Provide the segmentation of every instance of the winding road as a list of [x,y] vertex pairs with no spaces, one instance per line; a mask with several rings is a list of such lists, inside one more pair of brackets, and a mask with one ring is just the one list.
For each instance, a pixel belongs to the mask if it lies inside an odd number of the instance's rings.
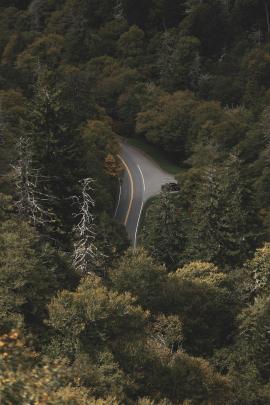
[[149,198],[159,193],[163,184],[170,182],[175,181],[174,177],[161,169],[154,161],[138,149],[125,143],[121,143],[121,150],[119,157],[125,169],[119,184],[119,194],[115,214],[115,219],[119,222],[125,225],[129,238],[134,248],[136,248],[140,220],[144,204]]

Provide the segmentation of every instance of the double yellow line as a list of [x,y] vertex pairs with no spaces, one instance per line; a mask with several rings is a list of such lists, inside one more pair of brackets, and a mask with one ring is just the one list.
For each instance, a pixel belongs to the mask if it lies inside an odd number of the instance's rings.
[[132,203],[134,195],[134,185],[132,176],[129,168],[127,164],[123,158],[118,154],[118,158],[120,159],[124,166],[128,174],[130,180],[131,188],[131,193],[129,205],[127,213],[125,218],[124,225],[126,225],[129,217],[132,205]]

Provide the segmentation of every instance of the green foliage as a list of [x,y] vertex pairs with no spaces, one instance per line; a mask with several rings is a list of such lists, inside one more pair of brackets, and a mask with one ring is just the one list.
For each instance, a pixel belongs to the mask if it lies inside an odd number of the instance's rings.
[[226,163],[221,169],[214,167],[206,172],[202,180],[201,186],[197,192],[192,214],[192,228],[189,240],[189,246],[190,256],[202,260],[213,262],[219,265],[234,265],[242,262],[250,256],[254,251],[260,239],[260,221],[256,213],[251,192],[245,180],[241,171],[241,164],[237,157],[231,156]]
[[125,91],[120,95],[117,101],[117,112],[122,124],[125,134],[130,135],[134,134],[136,125],[136,121],[137,115],[141,110],[143,104],[147,98],[146,94],[147,90],[145,85],[143,83],[139,83],[132,86],[127,87]]
[[174,314],[178,314],[183,322],[183,337],[184,335],[183,347],[195,354],[209,355],[213,349],[224,345],[233,325],[233,318],[234,312],[233,303],[228,291],[222,286],[226,279],[224,275],[212,264],[200,262],[193,262],[177,270],[175,274],[170,275],[166,293],[166,299],[167,311]]
[[227,370],[229,378],[231,382],[233,393],[235,403],[243,402],[248,404],[265,403],[269,402],[269,364],[267,360],[269,353],[269,335],[268,331],[269,319],[269,299],[266,297],[257,299],[254,304],[244,309],[238,318],[239,326],[234,347],[217,353],[216,358],[219,367]]
[[169,269],[175,269],[181,260],[184,251],[186,247],[186,235],[187,229],[186,221],[179,205],[175,199],[168,194],[162,193],[159,197],[155,199],[146,212],[143,229],[142,230],[142,244],[151,254],[157,260],[166,264]]
[[165,29],[169,28],[173,26],[177,26],[180,21],[184,16],[184,2],[180,1],[176,3],[172,0],[157,0],[152,2],[152,6],[149,11],[149,19],[153,30],[154,29]]
[[269,88],[270,80],[269,70],[270,62],[270,54],[268,49],[259,49],[254,49],[248,54],[246,56],[243,61],[244,68],[244,72],[246,79],[246,87],[245,92],[244,101],[248,106],[252,106],[255,110],[261,107],[259,102],[255,100],[262,98],[265,92]]
[[144,53],[144,33],[141,29],[136,26],[132,26],[128,31],[122,34],[118,41],[118,49],[120,57],[124,59],[126,64],[131,67],[137,67],[141,65]]
[[52,86],[57,88],[61,102],[65,108],[70,114],[69,120],[73,122],[73,125],[78,126],[90,118],[102,115],[98,112],[98,108],[95,103],[94,97],[91,91],[91,84],[87,76],[87,74],[77,67],[71,65],[61,64],[55,75],[52,75]]
[[54,196],[50,204],[60,222],[60,227],[64,225],[69,232],[74,222],[70,214],[73,209],[70,197],[77,194],[79,180],[90,176],[100,180],[97,186],[97,201],[100,207],[100,212],[104,206],[109,210],[112,203],[110,192],[113,188],[108,179],[111,174],[111,167],[105,168],[107,155],[116,156],[118,148],[115,136],[109,124],[101,121],[91,121],[78,129],[78,123],[83,124],[81,114],[77,115],[67,97],[64,101],[65,90],[56,90],[46,84],[42,84],[42,78],[36,89],[35,97],[31,105],[26,126],[32,142],[35,168],[39,170],[42,177],[41,190],[44,194]]
[[256,25],[261,24],[261,25],[265,31],[267,29],[266,24],[267,24],[266,15],[267,2],[258,0],[238,0],[234,2],[232,9],[232,19],[234,30],[237,32],[241,32],[244,30],[250,30]]
[[[269,108],[270,101],[269,2],[265,0],[138,0],[135,8],[133,0],[2,0],[0,8],[0,281],[0,327],[6,334],[0,338],[0,397],[4,404],[48,403],[53,404],[115,404],[123,403],[144,405],[197,404],[266,404],[270,402],[269,371],[269,242],[254,250],[270,237],[269,151],[270,139]],[[127,251],[128,241],[124,227],[113,220],[118,176],[123,170],[117,157],[119,150],[117,134],[128,137],[175,173],[178,165],[182,171],[177,177],[180,193],[158,196],[146,211],[141,241],[147,250]],[[87,178],[93,179],[95,245],[99,252],[94,271],[102,278],[75,276],[71,267],[77,219],[73,202],[80,193],[80,182]],[[35,195],[43,208],[52,215],[52,220],[32,227],[30,217],[18,217],[18,172],[24,185],[27,180],[17,166],[24,156],[19,154],[19,139],[27,139],[34,178]],[[16,331],[9,331],[15,327],[23,328],[27,341]]]
[[137,298],[139,304],[152,311],[159,311],[162,303],[162,293],[166,279],[166,271],[164,267],[154,262],[154,261],[143,249],[138,249],[135,254],[129,249],[117,264],[115,269],[111,269],[110,276],[112,282],[113,288],[122,293],[126,291],[130,292],[133,296]]
[[227,16],[222,2],[218,0],[208,0],[204,2],[196,2],[197,4],[189,10],[188,14],[180,26],[184,33],[199,38],[201,43],[203,54],[207,56],[219,53],[223,48],[226,43],[228,37],[227,28]]
[[248,356],[252,362],[254,362],[265,382],[269,381],[270,368],[267,359],[269,355],[270,345],[268,330],[269,317],[270,315],[269,299],[267,298],[260,298],[250,307],[244,310],[239,317],[239,343],[242,343],[248,347]]
[[202,167],[207,166],[212,162],[222,162],[227,158],[229,153],[234,150],[238,151],[239,145],[246,136],[246,134],[250,129],[252,121],[252,117],[248,110],[241,108],[222,109],[219,103],[213,102],[201,102],[194,115],[193,129],[194,137],[190,139],[190,150],[193,152],[188,161],[194,167]]
[[68,274],[63,258],[47,243],[42,242],[35,230],[25,223],[21,223],[13,220],[10,220],[2,223],[0,233],[1,254],[0,263],[1,270],[0,274],[1,302],[1,329],[6,331],[10,328],[29,326],[35,328],[41,323],[46,313],[46,305],[61,285],[65,285],[67,281],[71,282],[71,278]]
[[270,246],[268,242],[261,248],[256,251],[255,256],[251,260],[247,262],[245,266],[245,270],[251,278],[250,282],[251,284],[250,288],[252,296],[267,295],[269,290],[270,267],[269,263],[270,251]]
[[165,90],[174,91],[177,89],[181,89],[194,88],[199,79],[200,70],[199,49],[199,41],[196,37],[183,36],[178,38],[172,33],[164,32],[162,40],[162,46],[160,51],[158,63],[160,71],[160,81]]
[[105,56],[91,59],[89,63],[86,64],[85,71],[89,76],[92,83],[97,102],[108,111],[111,115],[115,115],[115,106],[118,98],[125,90],[129,86],[134,85],[139,78],[138,72],[133,68],[122,66],[119,61],[111,57]]
[[2,176],[6,175],[10,170],[10,164],[16,160],[17,156],[16,147],[16,143],[22,131],[20,127],[20,121],[26,117],[26,100],[20,90],[4,90],[0,91],[0,137],[1,141],[0,160],[0,172]]
[[169,360],[169,378],[165,380],[167,396],[173,401],[181,401],[202,403],[205,401],[219,401],[220,399],[225,403],[230,400],[230,392],[228,382],[225,378],[215,373],[204,360],[191,357],[184,353],[179,352]]
[[101,41],[99,45],[102,49],[102,54],[112,56],[116,55],[118,46],[118,41],[121,35],[125,33],[128,29],[128,25],[125,19],[121,18],[116,18],[107,22],[105,25],[101,26],[98,32],[99,37]]
[[12,42],[11,38],[13,33],[13,42],[15,38],[14,35],[14,28],[16,28],[17,32],[23,31],[27,31],[29,29],[30,25],[26,11],[20,11],[14,7],[11,6],[6,8],[3,8],[1,3],[1,9],[0,24],[1,28],[0,37],[1,38],[0,53],[2,54],[9,43]]
[[[215,401],[219,398],[224,398],[226,403],[230,397],[230,389],[227,380],[213,370],[207,361],[190,356],[180,350],[173,354],[170,350],[157,343],[152,341],[150,347],[153,363],[145,364],[146,356],[144,360],[144,368],[149,371],[146,374],[146,383],[153,389],[157,389],[163,392],[168,400],[173,403],[178,402],[187,402],[202,403],[205,401]],[[158,355],[159,361],[156,360]]]
[[183,326],[182,322],[179,317],[180,316],[174,315],[165,316],[160,314],[154,321],[151,325],[149,333],[152,339],[158,343],[158,344],[162,345],[171,350],[172,353],[177,351],[182,348],[183,338]]
[[172,94],[163,94],[157,98],[156,103],[148,109],[138,114],[136,131],[143,134],[149,142],[159,146],[166,151],[178,153],[181,156],[185,156],[185,147],[191,130],[192,120],[192,112],[197,103],[192,93],[180,91]]
[[79,353],[76,358],[72,366],[72,372],[75,380],[79,379],[82,385],[88,388],[92,395],[98,398],[102,398],[105,395],[110,395],[114,398],[123,399],[125,390],[128,385],[128,383],[123,372],[114,358],[111,352],[105,350],[99,352],[94,360],[87,353]]
[[48,36],[38,38],[23,52],[18,56],[17,63],[18,67],[27,71],[30,70],[33,72],[37,69],[38,63],[44,64],[48,65],[51,69],[55,69],[59,64],[61,60],[61,55],[63,48],[63,44],[64,40],[61,36],[53,34],[49,34]]
[[42,187],[41,191],[45,194],[53,195],[54,199],[51,203],[55,212],[57,217],[61,219],[62,223],[68,224],[68,220],[67,216],[70,218],[71,202],[66,199],[76,193],[77,183],[79,179],[83,177],[86,172],[83,166],[82,153],[78,132],[70,120],[69,112],[61,102],[59,91],[53,91],[41,85],[38,89],[30,111],[28,120],[29,132],[33,147],[33,155],[35,164],[40,173],[46,180],[42,183]]
[[72,374],[67,362],[63,361],[52,361],[43,357],[32,349],[18,331],[14,330],[8,334],[2,335],[0,339],[0,368],[1,372],[0,383],[0,390],[1,400],[4,404],[15,403],[25,404],[30,402],[43,403],[49,403],[54,405],[67,404],[73,404],[77,405],[95,403],[95,401],[92,397],[92,392],[80,386]]
[[96,232],[96,245],[98,249],[102,252],[102,256],[100,258],[100,262],[99,266],[102,273],[103,272],[110,268],[117,259],[123,255],[130,245],[127,234],[126,230],[122,224],[116,223],[114,219],[112,219],[110,214],[104,212],[99,215],[97,219]]
[[108,347],[112,348],[121,342],[126,340],[131,341],[137,338],[145,324],[148,315],[139,307],[135,307],[135,299],[128,293],[120,294],[111,291],[102,285],[101,281],[94,276],[89,276],[83,280],[78,288],[75,292],[62,291],[58,296],[52,300],[49,306],[49,316],[48,324],[57,332],[55,338],[50,347],[50,351],[56,355],[68,356],[72,358],[78,350],[90,353],[103,347]]
[[184,281],[191,281],[195,283],[200,283],[204,284],[205,283],[211,286],[216,287],[220,287],[226,279],[225,273],[220,272],[216,266],[210,263],[200,262],[193,262],[189,265],[187,265],[180,269],[175,272],[175,276],[180,279]]

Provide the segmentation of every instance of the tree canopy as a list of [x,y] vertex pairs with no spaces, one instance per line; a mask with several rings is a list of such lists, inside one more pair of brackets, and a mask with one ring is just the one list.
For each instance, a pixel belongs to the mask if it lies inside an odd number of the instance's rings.
[[[1,0],[0,13],[0,402],[4,404],[123,404],[154,405],[195,404],[262,405],[270,403],[269,369],[270,191],[270,7],[268,0],[9,0]],[[140,145],[156,159],[173,166],[179,192],[161,192],[145,205],[138,231],[138,248],[131,250],[125,227],[114,219],[118,188],[124,169],[118,156],[121,152],[119,140]]]

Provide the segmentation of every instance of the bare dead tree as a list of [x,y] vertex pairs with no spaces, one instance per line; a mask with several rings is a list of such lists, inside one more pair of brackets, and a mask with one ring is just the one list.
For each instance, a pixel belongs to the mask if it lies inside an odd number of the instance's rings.
[[27,137],[20,137],[17,143],[18,159],[15,165],[12,166],[14,170],[16,188],[18,197],[15,205],[20,216],[29,220],[35,226],[40,225],[44,225],[50,222],[53,222],[53,213],[43,207],[46,202],[50,201],[52,197],[40,191],[40,182],[46,180],[45,177],[40,175],[39,171],[33,167],[33,161],[31,143],[30,139]]
[[124,19],[124,12],[122,2],[121,0],[117,0],[114,7],[113,14],[114,18],[119,21]]
[[83,275],[91,273],[91,266],[97,261],[98,251],[95,245],[95,239],[96,235],[94,221],[94,217],[91,211],[95,205],[95,202],[91,195],[93,190],[92,185],[93,181],[91,178],[87,178],[81,181],[81,195],[72,197],[73,201],[77,206],[77,213],[74,214],[74,217],[79,219],[77,224],[75,227],[76,240],[74,244],[73,263],[74,269]]

